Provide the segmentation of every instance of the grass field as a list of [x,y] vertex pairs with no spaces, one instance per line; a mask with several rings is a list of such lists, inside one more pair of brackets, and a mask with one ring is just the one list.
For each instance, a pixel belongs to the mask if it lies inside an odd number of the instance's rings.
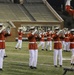
[[[6,42],[6,53],[8,57],[4,59],[3,71],[0,71],[0,75],[62,75],[64,71],[63,72],[63,67],[70,67],[70,60],[63,60],[63,66],[61,69],[58,65],[58,68],[55,68],[53,65],[53,50],[51,51],[41,51],[39,48],[38,58],[38,62],[37,69],[30,69],[28,65],[29,59],[28,43],[29,42],[23,42],[23,46],[21,50],[15,49],[16,42]],[[63,52],[63,58],[70,58],[71,56],[71,52]],[[74,75],[74,73],[72,72],[67,72],[67,74],[65,75]]]

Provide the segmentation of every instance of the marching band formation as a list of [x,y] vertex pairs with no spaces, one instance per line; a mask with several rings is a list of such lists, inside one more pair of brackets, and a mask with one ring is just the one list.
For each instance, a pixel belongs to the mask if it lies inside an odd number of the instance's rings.
[[[38,31],[35,27],[31,27],[30,32],[28,35],[29,45],[29,52],[30,54],[29,65],[31,69],[35,68],[36,70],[37,66],[37,62],[38,54],[38,49],[41,45],[42,47],[41,46],[42,51],[47,50],[45,51],[52,50],[54,51],[53,56],[54,54],[53,58],[54,56],[54,66],[57,67],[57,60],[59,57],[59,65],[61,68],[63,64],[62,59],[63,59],[62,55],[62,51],[69,52],[70,52],[70,49],[72,51],[72,55],[74,55],[74,29],[68,30],[68,28],[65,28],[61,30],[60,29],[59,27],[56,27],[54,31],[51,31],[49,27],[46,33],[43,28],[43,31],[41,28],[39,31],[41,32],[37,34]],[[36,38],[39,38],[40,42],[39,40],[40,43],[38,44],[36,40]],[[53,41],[53,45],[52,43]]]
[[[38,53],[38,49],[40,49],[43,51],[47,51],[51,50],[50,51],[52,50],[53,52],[53,56],[54,66],[57,67],[57,63],[59,59],[59,66],[62,67],[63,63],[62,51],[66,52],[70,52],[71,50],[73,56],[74,54],[74,29],[68,30],[68,28],[66,28],[60,29],[59,27],[55,27],[54,31],[52,31],[49,27],[45,33],[44,29],[40,29],[38,30],[33,26],[34,27],[30,27],[29,31],[27,35],[27,36],[29,43],[29,57],[30,55],[29,60],[29,67],[32,69],[37,69],[37,65]],[[3,26],[3,23],[0,23],[0,70],[2,70],[3,66],[3,60],[5,52],[5,39],[9,36],[11,36],[11,30],[9,26]],[[22,47],[22,38],[26,31],[27,30],[26,27],[19,27],[18,30],[18,41],[15,47],[15,49],[19,48],[20,50]],[[71,59],[71,64],[74,64],[74,61],[73,63]],[[38,38],[38,42],[37,40]],[[40,47],[41,45],[41,48]]]

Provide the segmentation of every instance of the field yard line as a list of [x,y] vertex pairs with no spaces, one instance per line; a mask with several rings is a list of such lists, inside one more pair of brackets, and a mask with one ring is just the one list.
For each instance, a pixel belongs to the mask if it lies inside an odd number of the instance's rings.
[[[28,67],[29,62],[25,62],[19,61],[9,61],[14,63],[19,62],[19,66],[21,62],[21,67],[22,65],[23,64],[27,64],[28,68],[29,66]],[[46,64],[42,63],[42,64],[37,63],[39,64],[37,65],[49,67],[54,67],[54,65]],[[66,67],[68,66],[64,66],[62,67]],[[6,60],[5,59],[5,61],[6,61]],[[8,61],[7,60],[7,62],[8,62]]]
[[[46,75],[46,73],[42,72],[44,73],[35,71],[28,70],[24,70],[24,72],[30,73],[34,74],[32,73],[40,75]],[[22,69],[21,72],[23,72]]]
[[[24,54],[26,53],[22,54],[24,53],[9,53],[8,51],[8,54],[13,54],[11,55],[15,54],[19,55],[17,54],[22,55],[29,56],[29,54]],[[37,55],[40,57],[49,57],[53,58],[53,56],[49,56],[43,55]],[[62,59],[64,60],[71,60],[71,58],[66,57],[64,58]]]
[[[14,61],[10,60],[10,62],[16,63],[19,62],[19,65],[21,62],[21,66],[23,64],[29,64],[29,62],[20,61]],[[49,66],[53,66],[55,65],[44,64],[45,63],[39,64],[38,62],[38,65],[42,65]],[[7,62],[9,60],[4,60]]]
[[[7,54],[11,54],[14,55],[12,54],[20,55],[24,55],[29,56],[29,54],[25,53],[27,54],[23,53],[25,54],[21,53],[13,53],[7,52]],[[48,57],[53,57],[51,56],[43,55],[39,55],[37,56]]]

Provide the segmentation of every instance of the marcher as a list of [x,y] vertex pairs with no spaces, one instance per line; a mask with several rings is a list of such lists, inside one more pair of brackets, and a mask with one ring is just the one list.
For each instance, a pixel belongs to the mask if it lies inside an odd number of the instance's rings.
[[[74,54],[74,29],[71,29],[70,33],[71,31],[70,36],[70,48],[72,52],[72,57]],[[71,66],[72,64],[72,59],[71,61]]]
[[51,33],[50,29],[49,27],[46,33],[46,39],[47,37],[46,44],[46,51],[47,51],[49,47],[49,50],[52,50],[52,31]]
[[32,69],[37,69],[37,65],[38,53],[38,49],[36,39],[37,35],[35,35],[37,31],[35,28],[36,27],[32,27],[30,28],[30,32],[27,36],[29,41],[29,55],[30,53],[29,62],[29,67]]
[[45,34],[44,30],[41,30],[41,33],[39,34],[40,42],[38,45],[38,49],[41,45],[43,47],[40,49],[44,50],[45,48]]
[[19,48],[21,51],[22,45],[22,38],[24,34],[21,26],[19,29],[18,27],[18,41],[15,47],[15,49]]
[[69,52],[70,50],[70,38],[69,40],[70,32],[69,33],[68,28],[66,32],[65,31],[65,36],[64,40],[65,42],[64,47],[64,51]]
[[61,30],[59,30],[59,27],[56,27],[54,32],[56,33],[53,34],[54,46],[54,66],[57,67],[57,59],[59,59],[59,64],[61,68],[62,66],[62,45],[61,38],[63,38],[62,33],[61,35]]
[[5,37],[12,35],[10,33],[10,31],[5,31],[6,26],[5,28],[3,25],[3,23],[0,23],[0,71],[4,70],[3,69],[3,60],[5,52]]
[[65,9],[74,19],[74,9],[72,9],[71,4],[71,0],[67,0],[65,5]]

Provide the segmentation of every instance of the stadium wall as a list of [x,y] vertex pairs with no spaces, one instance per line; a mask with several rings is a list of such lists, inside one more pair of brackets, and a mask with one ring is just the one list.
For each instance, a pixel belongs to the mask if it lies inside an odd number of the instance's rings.
[[[18,39],[18,31],[17,33],[18,27],[19,27],[23,25],[26,26],[41,26],[42,27],[43,25],[44,29],[46,27],[52,27],[52,30],[54,30],[54,27],[59,26],[61,28],[63,28],[64,24],[63,26],[63,22],[13,22],[13,24],[14,24],[16,28],[11,28],[11,33],[12,35],[11,36],[6,38],[6,41],[9,42],[15,42],[16,40],[17,37]],[[26,35],[22,36],[25,38],[26,38]]]

